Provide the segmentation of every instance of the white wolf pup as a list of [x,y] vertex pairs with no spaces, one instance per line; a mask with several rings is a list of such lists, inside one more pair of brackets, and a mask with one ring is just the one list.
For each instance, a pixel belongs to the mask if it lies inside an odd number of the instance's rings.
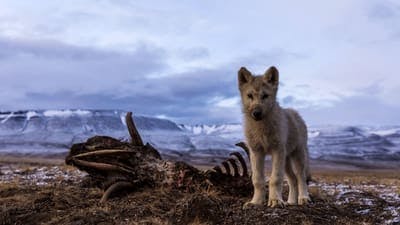
[[284,202],[282,198],[282,189],[284,174],[286,174],[288,180],[289,188],[288,204],[297,204],[301,205],[306,204],[310,201],[307,184],[307,179],[309,175],[308,166],[307,128],[302,118],[295,110],[281,108],[276,99],[279,81],[279,71],[274,67],[270,67],[262,76],[254,76],[243,66],[238,72],[238,80],[242,103],[242,109],[244,116],[244,130],[247,144],[250,149],[250,157],[252,173],[252,181],[254,188],[254,194],[252,200],[244,205],[245,208],[250,205],[263,205],[266,193],[265,186],[265,178],[264,163],[266,154],[271,154],[272,158],[272,167],[271,176],[269,182],[269,189],[268,206],[275,207],[280,206],[284,206]]

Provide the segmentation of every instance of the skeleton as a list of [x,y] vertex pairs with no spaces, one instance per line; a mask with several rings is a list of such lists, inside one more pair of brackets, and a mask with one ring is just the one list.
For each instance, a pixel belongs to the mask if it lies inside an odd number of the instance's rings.
[[[108,200],[113,193],[123,190],[128,190],[132,191],[140,187],[170,187],[179,188],[184,191],[192,191],[204,188],[212,187],[218,190],[232,193],[239,192],[242,194],[249,192],[252,188],[245,160],[239,152],[232,152],[229,158],[222,162],[222,166],[215,166],[212,170],[202,171],[183,162],[175,162],[163,160],[157,150],[148,143],[144,144],[137,130],[132,118],[132,112],[126,114],[126,122],[131,139],[130,143],[120,141],[111,137],[103,136],[97,136],[90,138],[84,143],[74,144],[71,148],[69,154],[66,158],[66,164],[74,166],[81,170],[86,171],[92,181],[105,191],[100,201],[102,203]],[[248,149],[243,142],[236,144],[245,150],[248,155]]]

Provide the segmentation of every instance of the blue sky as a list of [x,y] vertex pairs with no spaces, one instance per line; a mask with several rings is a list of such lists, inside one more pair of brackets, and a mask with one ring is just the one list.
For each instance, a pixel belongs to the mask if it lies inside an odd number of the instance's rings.
[[288,1],[171,1],[83,0],[59,1],[55,0],[29,1],[0,0],[0,110],[66,108],[112,109],[130,110],[136,113],[167,118],[184,123],[213,123],[240,122],[241,117],[239,97],[237,87],[237,70],[243,65],[258,75],[272,65],[276,65],[280,71],[281,86],[279,92],[281,106],[298,108],[309,124],[400,124],[400,75],[400,2],[384,0]]

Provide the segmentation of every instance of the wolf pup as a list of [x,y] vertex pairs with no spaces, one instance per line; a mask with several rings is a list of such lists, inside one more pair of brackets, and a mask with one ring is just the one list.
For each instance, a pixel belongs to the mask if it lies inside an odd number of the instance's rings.
[[275,207],[280,207],[284,206],[284,202],[282,198],[282,190],[284,174],[287,176],[289,187],[289,194],[287,203],[291,205],[302,205],[306,204],[310,201],[307,184],[308,170],[307,128],[302,118],[295,110],[281,108],[277,100],[277,95],[279,80],[279,71],[274,67],[270,67],[262,76],[254,76],[243,66],[238,72],[238,80],[242,103],[242,109],[244,116],[244,130],[247,144],[250,149],[250,156],[252,175],[252,181],[254,188],[254,194],[252,200],[244,205],[244,209],[250,205],[263,205],[266,196],[264,163],[266,154],[270,154],[272,158],[272,167],[271,176],[269,182],[269,189],[268,206]]

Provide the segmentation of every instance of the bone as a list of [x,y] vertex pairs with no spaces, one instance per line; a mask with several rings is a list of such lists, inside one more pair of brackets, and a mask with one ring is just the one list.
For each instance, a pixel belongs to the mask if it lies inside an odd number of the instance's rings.
[[93,162],[83,161],[85,160],[74,159],[73,164],[80,166],[89,167],[87,168],[92,168],[103,171],[117,171],[129,173],[132,173],[132,171],[128,169],[119,166],[103,163]]
[[225,162],[222,162],[222,164],[224,167],[227,175],[231,175],[231,170],[229,165],[227,161],[223,161]]
[[237,158],[241,165],[242,169],[242,176],[248,176],[248,172],[246,163],[242,155],[238,152],[234,152],[230,153],[231,156],[235,156]]
[[229,158],[228,161],[231,165],[234,170],[234,172],[233,176],[236,177],[240,176],[238,167],[236,163],[236,160],[232,158]]
[[219,166],[216,166],[213,168],[217,173],[222,174],[223,173],[221,168]]
[[132,116],[132,112],[128,112],[126,115],[126,122],[129,133],[131,137],[131,143],[136,146],[142,146],[144,145],[140,135],[134,123]]
[[249,149],[245,143],[244,142],[240,142],[234,145],[241,147],[244,151],[245,151],[247,155],[249,160],[250,160],[250,153]]
[[106,149],[102,150],[98,150],[90,152],[83,153],[73,156],[73,158],[79,158],[88,156],[105,155],[119,153],[131,153],[135,154],[135,152],[131,150],[127,150],[113,149]]
[[107,189],[103,195],[100,201],[100,203],[102,203],[106,202],[109,198],[111,194],[119,190],[128,188],[132,188],[135,186],[132,183],[124,181],[121,181],[113,184],[109,187]]

